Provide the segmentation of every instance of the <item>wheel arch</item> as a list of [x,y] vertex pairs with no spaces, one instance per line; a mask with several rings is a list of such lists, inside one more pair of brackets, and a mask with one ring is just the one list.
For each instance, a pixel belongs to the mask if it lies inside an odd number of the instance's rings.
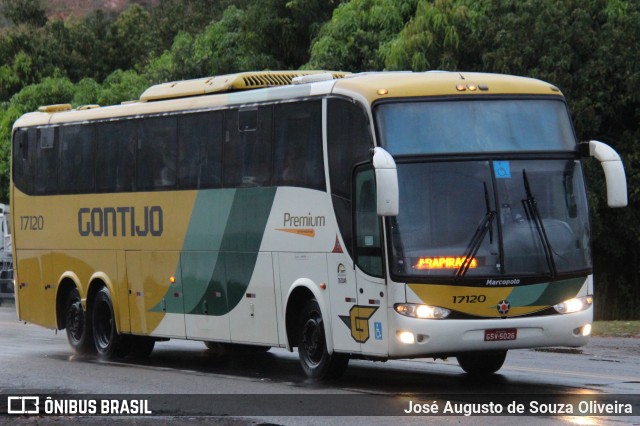
[[285,340],[286,348],[291,352],[298,344],[297,327],[301,312],[308,300],[315,299],[321,311],[326,339],[327,351],[331,354],[333,351],[333,341],[331,331],[330,311],[326,299],[317,285],[312,281],[308,279],[298,279],[290,288],[287,295],[285,305]]

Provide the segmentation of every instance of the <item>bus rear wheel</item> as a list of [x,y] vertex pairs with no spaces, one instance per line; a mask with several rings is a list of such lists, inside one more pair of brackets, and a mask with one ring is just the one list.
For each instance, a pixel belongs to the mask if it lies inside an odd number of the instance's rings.
[[92,327],[89,315],[84,312],[78,290],[74,288],[68,293],[65,305],[65,326],[68,342],[75,352],[82,354],[89,354],[95,352],[95,348],[92,333]]
[[507,350],[502,351],[486,352],[478,352],[463,354],[456,356],[458,362],[461,368],[468,374],[472,376],[488,376],[498,371],[502,366],[506,358]]
[[323,320],[320,308],[316,300],[312,299],[307,302],[301,313],[298,331],[298,348],[299,356],[302,368],[307,376],[313,379],[320,380],[334,379],[340,377],[345,371],[349,361],[349,356],[346,354],[335,353],[329,354],[326,343]]
[[107,359],[111,359],[125,356],[131,348],[131,341],[124,336],[119,335],[117,331],[113,309],[113,305],[107,288],[104,287],[99,290],[94,299],[92,320],[93,324],[93,335],[96,350],[100,358]]

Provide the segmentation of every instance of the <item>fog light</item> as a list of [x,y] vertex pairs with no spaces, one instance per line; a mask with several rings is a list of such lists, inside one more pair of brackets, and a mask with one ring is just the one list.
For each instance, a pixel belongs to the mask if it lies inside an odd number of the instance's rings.
[[397,336],[399,340],[403,343],[408,344],[414,344],[415,342],[415,337],[412,332],[404,331],[402,332],[398,332]]
[[593,296],[586,296],[584,297],[576,298],[565,301],[554,306],[554,308],[558,313],[563,314],[573,313],[585,310],[591,306],[593,302]]
[[591,324],[587,324],[583,327],[582,331],[582,335],[585,337],[590,335],[591,333],[592,328]]

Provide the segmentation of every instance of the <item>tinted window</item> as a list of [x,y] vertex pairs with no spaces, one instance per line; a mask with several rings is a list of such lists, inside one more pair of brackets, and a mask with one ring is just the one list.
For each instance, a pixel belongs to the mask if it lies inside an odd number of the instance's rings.
[[[254,112],[241,111],[242,115],[249,115],[257,113],[257,129],[251,129],[248,125],[240,129],[239,110],[226,110],[225,115],[224,170],[224,184],[228,187],[247,187],[268,185],[270,183],[271,165],[271,122],[272,106],[261,106]],[[247,123],[250,119],[243,118],[243,125]],[[248,111],[254,111],[254,107]]]
[[38,129],[38,142],[35,146],[32,166],[33,174],[33,193],[43,195],[57,192],[58,162],[58,154],[57,150],[58,146],[57,135],[58,131],[58,127],[43,127]]
[[443,101],[388,103],[381,104],[376,109],[376,115],[383,145],[394,155],[466,152],[490,152],[524,150],[524,151],[575,150],[575,139],[566,106],[561,100],[530,99],[526,100],[489,100],[485,99],[465,101]]
[[28,193],[27,185],[28,179],[28,133],[26,129],[21,129],[15,132],[13,142],[13,163],[12,174],[13,181],[17,188],[23,192]]
[[137,165],[136,169],[137,181],[137,190],[149,190],[175,187],[176,181],[177,146],[177,117],[160,117],[146,118],[140,121],[136,157]]
[[179,119],[179,153],[178,186],[182,188],[214,188],[222,186],[222,161],[223,127],[224,112],[209,112],[186,115]]
[[59,188],[61,193],[93,192],[94,188],[94,180],[95,158],[94,150],[95,130],[95,125],[70,125],[60,127],[59,131],[60,139],[60,153]]
[[320,101],[279,104],[274,107],[275,117],[274,183],[278,185],[299,186],[325,190],[325,182],[322,143],[322,105]]
[[330,99],[328,106],[328,145],[329,167],[333,205],[344,242],[347,246],[347,250],[352,254],[352,242],[351,183],[353,170],[356,164],[370,160],[369,150],[373,147],[367,118],[363,109],[355,103],[340,99]]
[[117,191],[129,191],[133,190],[134,172],[134,144],[136,136],[136,122],[132,120],[100,123],[97,127],[98,134],[96,152],[96,187],[99,192]]
[[332,192],[343,197],[350,198],[351,182],[351,176],[355,164],[370,160],[369,151],[373,146],[368,125],[368,121],[363,109],[356,104],[343,100],[333,99],[329,101],[328,126],[329,172],[330,170]]

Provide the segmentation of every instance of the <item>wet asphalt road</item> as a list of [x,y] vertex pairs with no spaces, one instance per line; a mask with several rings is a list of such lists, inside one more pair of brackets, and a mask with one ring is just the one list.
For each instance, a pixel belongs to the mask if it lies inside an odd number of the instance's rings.
[[[111,393],[116,398],[152,398],[153,416],[117,417],[120,424],[221,424],[225,425],[268,424],[300,425],[305,424],[423,424],[436,418],[404,415],[410,403],[438,402],[441,414],[447,400],[454,405],[499,403],[522,402],[529,411],[532,400],[569,401],[575,410],[582,394],[597,394],[608,399],[636,403],[640,394],[640,339],[594,338],[585,348],[575,349],[562,348],[511,351],[498,375],[482,380],[470,380],[461,370],[454,359],[436,361],[427,359],[382,362],[352,361],[344,377],[338,381],[326,384],[313,383],[305,378],[298,363],[297,354],[278,348],[259,355],[239,355],[218,359],[202,343],[175,340],[158,343],[151,357],[144,361],[129,360],[106,362],[73,354],[67,343],[65,334],[17,321],[14,308],[2,306],[0,310],[0,393],[7,395],[28,394],[91,398]],[[457,416],[437,417],[437,424],[509,424],[522,420],[529,424],[640,424],[640,407],[634,404],[634,416],[560,416],[554,413],[532,417],[497,416]],[[106,424],[115,421],[114,417],[3,416],[0,412],[0,424]],[[556,406],[554,402],[543,406],[551,409]]]

